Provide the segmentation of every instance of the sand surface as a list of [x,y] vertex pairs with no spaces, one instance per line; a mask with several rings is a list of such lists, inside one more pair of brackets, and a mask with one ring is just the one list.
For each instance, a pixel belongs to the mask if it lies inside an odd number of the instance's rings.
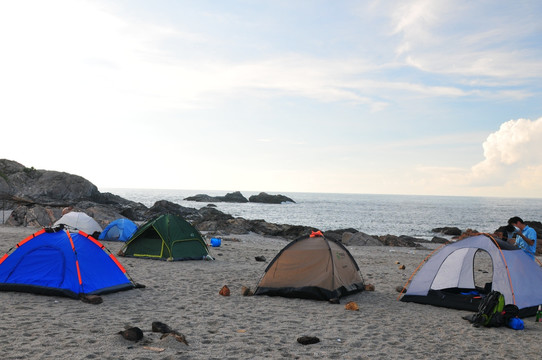
[[[364,292],[341,299],[341,305],[318,301],[262,296],[245,297],[241,295],[241,286],[255,288],[267,265],[287,242],[281,239],[249,235],[222,238],[222,246],[211,249],[216,261],[169,262],[143,259],[118,258],[135,281],[146,285],[146,288],[103,295],[103,304],[94,305],[67,298],[11,292],[0,292],[0,342],[2,359],[267,359],[272,358],[323,359],[532,359],[540,357],[539,340],[542,334],[542,323],[535,323],[533,317],[525,319],[525,331],[516,331],[506,328],[475,328],[461,318],[469,312],[397,301],[396,286],[404,284],[412,272],[431,251],[408,248],[374,247],[348,247],[360,267],[365,281],[375,285],[375,292]],[[21,240],[38,229],[0,226],[0,253],[4,253]],[[152,321],[162,321],[185,335],[189,345],[178,342],[172,337],[160,338],[161,334],[150,331]],[[117,334],[127,326],[138,326],[144,331],[144,339],[136,344]],[[295,340],[302,335],[319,337],[320,343],[302,346]],[[354,301],[360,306],[360,311],[347,311],[344,306],[348,301]],[[122,244],[114,242],[103,242],[115,254]],[[228,285],[232,296],[224,297],[218,294],[223,285]],[[265,256],[268,262],[256,262],[254,256]],[[406,266],[406,270],[399,270],[396,260]]]

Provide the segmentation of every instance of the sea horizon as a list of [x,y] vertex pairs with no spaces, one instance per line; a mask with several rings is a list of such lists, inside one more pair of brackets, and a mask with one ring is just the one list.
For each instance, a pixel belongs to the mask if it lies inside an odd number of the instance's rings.
[[[280,194],[290,197],[295,203],[274,204],[213,202],[218,210],[236,217],[251,219],[262,219],[271,223],[307,226],[322,230],[334,230],[352,228],[371,235],[405,235],[427,239],[443,235],[433,232],[433,228],[450,227],[457,227],[461,230],[473,229],[482,232],[493,232],[501,226],[506,225],[508,219],[513,216],[519,216],[526,221],[540,221],[540,209],[542,209],[542,199],[470,196],[412,195],[330,193],[295,192],[267,192],[273,195]],[[199,194],[206,194],[212,196],[222,196],[234,191],[220,190],[152,189],[126,188],[107,188],[106,191],[151,207],[157,200],[166,200],[184,206],[198,209],[207,206],[208,202],[198,202],[183,200],[187,197]],[[242,193],[247,199],[252,195],[258,194],[262,191],[250,191],[234,190]]]
[[457,195],[435,194],[415,194],[393,193],[373,193],[337,192],[324,192],[302,191],[286,191],[264,190],[227,190],[205,189],[190,189],[168,188],[156,188],[134,187],[105,187],[101,188],[98,188],[100,192],[108,192],[115,193],[111,190],[134,191],[138,190],[149,191],[171,191],[194,192],[194,195],[199,194],[205,194],[217,196],[240,191],[244,196],[244,193],[249,193],[252,195],[256,195],[262,192],[272,195],[287,194],[317,194],[342,195],[393,196],[434,197],[469,198],[487,198],[504,199],[533,200],[538,200],[542,201],[542,197],[529,197],[507,196],[475,195]]

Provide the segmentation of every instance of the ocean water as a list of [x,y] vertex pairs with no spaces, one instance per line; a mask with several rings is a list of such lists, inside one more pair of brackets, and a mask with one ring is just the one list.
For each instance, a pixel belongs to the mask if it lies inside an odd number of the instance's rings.
[[[238,203],[214,203],[219,211],[247,219],[261,219],[273,223],[310,226],[323,230],[331,230],[347,228],[353,228],[372,235],[406,235],[429,239],[436,235],[431,230],[438,227],[452,226],[465,230],[469,228],[484,232],[492,232],[502,225],[506,225],[508,219],[513,216],[519,216],[526,221],[542,221],[542,199],[510,198],[394,195],[311,193],[280,193],[293,199],[296,203],[274,204]],[[198,194],[207,194],[213,196],[223,196],[230,191],[135,189],[100,189],[134,201],[139,202],[149,207],[159,200],[167,200],[187,207],[200,208],[208,204],[183,200],[184,198]],[[240,191],[247,199],[258,192]]]

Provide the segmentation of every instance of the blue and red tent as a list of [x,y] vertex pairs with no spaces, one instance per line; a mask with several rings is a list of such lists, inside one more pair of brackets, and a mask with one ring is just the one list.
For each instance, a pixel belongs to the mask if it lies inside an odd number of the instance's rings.
[[135,288],[136,284],[129,278],[124,268],[118,261],[101,243],[84,232],[70,233],[64,230],[55,231],[50,229],[42,229],[21,241],[0,259],[0,291],[17,291],[51,295],[57,295],[78,298],[83,295],[97,295]]

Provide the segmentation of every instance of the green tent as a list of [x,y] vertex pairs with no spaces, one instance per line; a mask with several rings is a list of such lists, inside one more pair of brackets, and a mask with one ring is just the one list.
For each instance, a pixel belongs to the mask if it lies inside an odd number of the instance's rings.
[[157,217],[140,226],[138,229],[126,243],[120,253],[125,256],[150,258],[168,260],[190,260],[203,259],[209,254],[207,245],[198,230],[181,217],[170,214],[165,214]]

